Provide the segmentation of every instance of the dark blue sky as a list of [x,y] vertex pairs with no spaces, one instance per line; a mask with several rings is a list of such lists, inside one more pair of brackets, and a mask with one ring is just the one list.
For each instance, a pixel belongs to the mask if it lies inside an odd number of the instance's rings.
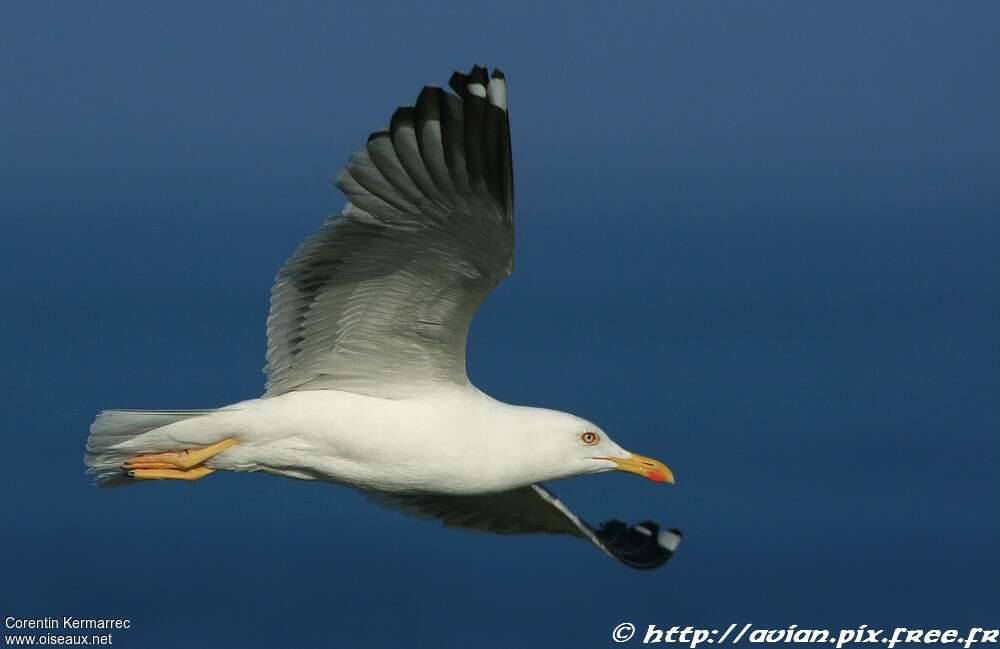
[[[359,4],[7,3],[0,10],[0,212],[2,395],[4,523],[0,615],[116,615],[134,620],[120,646],[175,646],[185,636],[216,646],[603,646],[618,622],[720,626],[747,621],[763,626],[996,626],[998,545],[1000,249],[1000,7],[994,3],[649,3]],[[566,409],[597,421],[625,446],[666,460],[679,482],[668,488],[621,476],[588,477],[549,485],[587,519],[653,517],[687,532],[680,552],[666,568],[647,574],[628,571],[576,540],[557,537],[502,538],[449,530],[379,509],[347,489],[254,475],[215,475],[196,484],[155,484],[111,491],[92,489],[80,463],[88,425],[103,407],[176,408],[220,405],[261,393],[267,295],[277,267],[342,202],[331,180],[350,152],[420,90],[475,62],[503,68],[510,84],[518,226],[517,271],[484,305],[470,340],[470,374],[480,387],[503,400]]]

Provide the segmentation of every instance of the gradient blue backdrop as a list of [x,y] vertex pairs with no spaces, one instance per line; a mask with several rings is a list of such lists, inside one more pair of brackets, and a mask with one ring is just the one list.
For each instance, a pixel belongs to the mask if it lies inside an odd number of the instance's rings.
[[[172,647],[185,637],[205,646],[518,646],[608,646],[614,624],[881,626],[965,627],[997,625],[1000,527],[997,516],[1000,157],[1000,6],[995,3],[505,3],[227,4],[24,2],[0,7],[0,310],[3,521],[0,615],[128,616],[134,623],[116,647]],[[173,408],[216,406],[260,394],[269,285],[280,263],[343,201],[330,182],[351,151],[420,90],[475,62],[502,67],[509,77],[517,194],[517,272],[490,297],[473,326],[469,352],[471,378],[500,399],[570,410],[596,420],[627,447],[665,459],[679,479],[668,488],[625,476],[588,477],[551,485],[588,519],[653,517],[687,532],[681,551],[666,568],[646,574],[627,570],[577,540],[558,537],[496,537],[446,529],[375,507],[348,489],[257,475],[215,475],[199,483],[94,490],[80,463],[92,415],[104,407]]]

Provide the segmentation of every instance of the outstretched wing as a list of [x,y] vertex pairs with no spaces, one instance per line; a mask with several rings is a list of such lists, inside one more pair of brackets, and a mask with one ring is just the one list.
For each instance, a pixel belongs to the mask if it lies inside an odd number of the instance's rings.
[[540,485],[530,486],[495,494],[468,496],[453,496],[433,494],[396,495],[370,492],[368,496],[382,504],[417,516],[440,519],[445,526],[486,531],[501,534],[516,534],[539,533],[567,534],[587,539],[610,556],[631,567],[639,569],[652,569],[664,564],[673,555],[681,539],[681,532],[675,529],[663,530],[654,522],[646,522],[630,526],[618,520],[608,521],[596,529],[578,517],[552,493]]
[[340,215],[332,218],[287,261],[274,282],[268,319],[267,396],[295,390],[337,389],[384,397],[411,396],[439,382],[466,383],[465,350],[469,324],[484,297],[513,269],[513,183],[505,78],[497,69],[489,79],[486,68],[476,66],[469,75],[455,73],[450,82],[457,96],[436,87],[424,87],[413,107],[398,108],[388,129],[373,133],[338,176],[337,185],[350,201]]

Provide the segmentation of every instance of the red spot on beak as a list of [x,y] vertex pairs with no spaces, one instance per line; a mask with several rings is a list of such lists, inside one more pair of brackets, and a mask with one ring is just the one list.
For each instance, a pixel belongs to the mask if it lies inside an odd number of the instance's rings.
[[659,482],[663,482],[667,481],[667,476],[662,472],[657,470],[653,470],[648,473],[648,478],[654,481]]

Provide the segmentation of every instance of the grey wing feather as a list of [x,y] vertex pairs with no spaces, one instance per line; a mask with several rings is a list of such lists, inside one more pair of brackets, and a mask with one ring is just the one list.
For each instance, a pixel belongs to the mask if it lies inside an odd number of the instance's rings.
[[439,88],[424,88],[414,106],[396,110],[388,131],[374,132],[339,175],[336,183],[349,201],[342,214],[332,218],[287,261],[275,281],[268,320],[267,395],[272,396],[293,390],[338,389],[385,397],[411,396],[439,382],[466,383],[465,346],[469,325],[481,301],[513,268],[512,169],[507,109],[466,92],[454,97]]
[[456,496],[437,494],[392,494],[368,492],[369,497],[385,506],[400,510],[412,515],[440,520],[445,526],[483,531],[500,534],[522,534],[537,533],[566,534],[587,539],[605,553],[626,565],[638,569],[650,569],[662,565],[672,557],[681,539],[681,532],[675,529],[663,530],[654,522],[646,522],[630,526],[618,520],[608,521],[597,529],[581,519],[550,491],[540,485],[531,485],[502,493],[465,496]]

